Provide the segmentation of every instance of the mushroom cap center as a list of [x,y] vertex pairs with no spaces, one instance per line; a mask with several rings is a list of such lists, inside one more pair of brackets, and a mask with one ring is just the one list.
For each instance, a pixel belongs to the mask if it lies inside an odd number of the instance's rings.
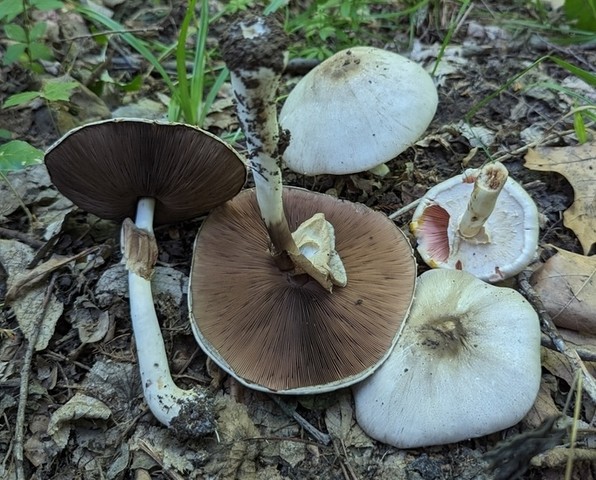
[[416,329],[420,340],[420,345],[434,355],[441,358],[446,357],[455,357],[460,354],[462,349],[468,348],[468,336],[460,318],[452,315],[440,315]]

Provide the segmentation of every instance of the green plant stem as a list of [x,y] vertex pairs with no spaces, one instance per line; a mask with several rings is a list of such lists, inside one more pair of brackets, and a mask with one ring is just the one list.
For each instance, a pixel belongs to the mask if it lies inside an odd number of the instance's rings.
[[207,105],[203,103],[204,86],[206,62],[208,57],[207,46],[207,39],[210,20],[208,13],[208,0],[202,0],[201,5],[199,25],[195,49],[192,75],[190,89],[190,96],[192,104],[197,107],[195,110],[199,124],[202,125],[206,116]]
[[196,0],[190,0],[187,10],[180,28],[179,36],[176,51],[176,65],[178,77],[178,86],[177,90],[179,103],[186,121],[192,124],[196,124],[197,111],[191,108],[191,96],[189,90],[186,67],[186,41],[191,20],[194,18],[194,11],[196,4]]
[[119,34],[121,38],[146,59],[160,75],[171,92],[176,92],[176,87],[165,70],[161,65],[159,61],[147,47],[143,42],[128,32],[124,26],[117,22],[87,7],[82,6],[78,6],[74,9],[76,11],[89,19],[106,27],[113,31],[124,32]]

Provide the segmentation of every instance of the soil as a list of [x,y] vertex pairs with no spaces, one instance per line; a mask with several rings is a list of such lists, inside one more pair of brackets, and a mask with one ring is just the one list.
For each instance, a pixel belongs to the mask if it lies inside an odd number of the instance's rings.
[[[25,477],[33,479],[179,479],[397,479],[420,480],[459,479],[563,479],[569,430],[550,419],[561,414],[572,389],[573,367],[550,347],[543,347],[543,382],[537,404],[524,420],[507,430],[450,445],[401,450],[371,439],[357,426],[350,389],[317,396],[283,397],[281,406],[273,396],[243,388],[217,368],[197,346],[189,326],[186,289],[194,240],[203,218],[157,228],[159,282],[155,279],[155,301],[174,377],[181,387],[204,386],[215,396],[218,431],[201,439],[182,438],[158,423],[144,404],[131,329],[124,269],[121,263],[118,225],[97,218],[74,207],[52,187],[43,164],[8,174],[8,181],[33,215],[33,223],[4,182],[0,186],[0,300],[0,377],[0,478],[14,479],[21,463]],[[575,233],[563,225],[563,212],[574,202],[574,190],[562,175],[525,169],[524,154],[535,145],[565,146],[578,144],[569,112],[576,102],[565,90],[548,87],[558,84],[595,101],[593,90],[547,59],[522,76],[516,77],[540,57],[551,54],[592,72],[596,50],[586,45],[563,46],[524,28],[505,28],[497,19],[520,15],[532,20],[536,13],[504,1],[500,7],[477,6],[451,39],[436,73],[440,106],[423,139],[388,163],[390,173],[382,179],[367,172],[352,175],[308,177],[284,170],[284,183],[338,196],[390,214],[420,198],[431,186],[492,159],[500,159],[534,199],[541,215],[540,252],[546,259],[548,244],[579,254],[584,253]],[[109,82],[91,67],[101,49],[85,29],[91,25],[73,11],[45,18],[56,30],[51,39],[58,62],[45,64],[44,78],[63,75],[67,64],[72,77],[93,89],[80,88],[70,102],[48,105],[38,101],[20,108],[0,109],[0,127],[43,150],[72,127],[115,114],[121,106],[135,107],[150,99],[153,110],[141,110],[143,116],[163,115],[165,86],[155,72],[116,35],[110,39],[104,66]],[[43,347],[33,354],[23,433],[15,427],[28,342],[16,307],[7,296],[13,273],[46,264],[54,267],[28,287],[39,295],[29,305],[29,317],[44,318]],[[185,2],[107,2],[117,18],[145,38],[172,45],[185,12]],[[405,36],[381,21],[357,40],[403,53],[431,69],[441,46],[440,22],[430,14],[416,27],[416,40],[408,50]],[[596,478],[593,419],[595,405],[586,394],[579,419],[583,433],[570,479]],[[0,67],[0,103],[12,94],[38,88],[40,78],[18,64]],[[224,86],[206,123],[211,131],[223,137],[238,130],[228,86]],[[115,86],[139,74],[144,76],[142,88],[129,94]],[[299,80],[300,74],[287,73],[282,86],[282,97]],[[324,436],[313,436],[294,418],[297,413]],[[394,219],[407,232],[411,210]],[[459,6],[446,3],[437,14],[455,15]],[[594,374],[596,355],[585,367]],[[291,40],[298,46],[304,41],[297,32]],[[503,285],[520,289],[514,278]],[[25,450],[22,464],[14,452]],[[419,272],[428,269],[418,257]],[[72,405],[83,394],[82,407]],[[377,13],[396,8],[385,5]],[[245,152],[241,141],[233,146]],[[213,2],[213,12],[222,6]]]

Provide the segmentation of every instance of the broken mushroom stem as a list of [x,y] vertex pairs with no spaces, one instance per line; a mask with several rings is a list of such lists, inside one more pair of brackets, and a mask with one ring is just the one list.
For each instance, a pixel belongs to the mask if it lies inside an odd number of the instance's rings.
[[489,241],[488,237],[484,230],[484,225],[488,218],[494,210],[498,197],[506,182],[508,177],[508,172],[505,166],[499,162],[494,162],[488,164],[481,168],[474,181],[474,187],[466,210],[462,216],[459,224],[458,231],[463,238],[470,239],[476,237],[478,241],[484,242]]
[[[335,237],[332,225],[323,219],[309,219],[292,234],[284,212],[282,197],[283,187],[281,167],[280,137],[276,105],[276,96],[282,74],[287,62],[287,36],[279,24],[270,17],[264,18],[249,15],[232,24],[226,31],[222,43],[222,54],[231,74],[231,81],[236,101],[237,114],[245,134],[250,163],[254,178],[258,205],[272,244],[272,254],[280,270],[309,275],[326,289],[331,290],[333,285],[345,286],[347,282],[345,270],[338,254],[335,250]],[[301,243],[296,240],[297,236],[304,238],[304,231],[312,234]]]
[[[212,431],[214,427],[213,416],[207,394],[197,389],[183,390],[176,385],[170,373],[167,355],[154,304],[150,279],[156,259],[157,247],[153,233],[153,223],[155,204],[155,198],[141,198],[138,203],[135,226],[123,228],[122,244],[128,275],[131,317],[144,396],[153,415],[162,423],[190,436],[200,436]],[[144,276],[138,272],[147,272]]]

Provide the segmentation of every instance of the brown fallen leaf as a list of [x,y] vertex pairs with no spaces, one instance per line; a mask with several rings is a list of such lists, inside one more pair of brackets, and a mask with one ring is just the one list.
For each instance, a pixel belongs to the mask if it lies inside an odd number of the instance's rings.
[[596,256],[589,257],[573,253],[555,247],[557,251],[531,278],[531,284],[543,302],[544,306],[556,325],[580,332],[591,333],[596,333]]
[[15,274],[13,279],[11,280],[9,289],[6,295],[6,301],[11,302],[26,290],[44,280],[50,274],[54,271],[66,265],[71,262],[88,255],[99,249],[96,245],[87,249],[73,256],[67,257],[57,255],[33,269],[24,271],[20,273]]
[[564,224],[575,232],[584,250],[584,254],[588,254],[596,240],[596,142],[593,141],[582,145],[566,147],[547,147],[529,150],[525,157],[525,167],[533,170],[544,171],[553,171],[561,174],[569,181],[573,188],[575,197],[574,203],[564,213]]

